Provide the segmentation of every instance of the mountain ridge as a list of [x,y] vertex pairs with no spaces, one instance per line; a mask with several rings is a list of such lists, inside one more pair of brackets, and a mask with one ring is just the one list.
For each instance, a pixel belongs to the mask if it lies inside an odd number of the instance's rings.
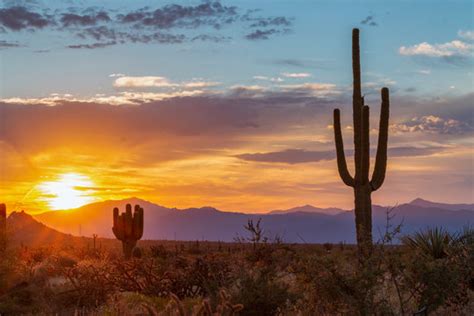
[[[233,241],[236,236],[246,234],[244,226],[250,218],[255,221],[262,217],[262,226],[269,235],[283,235],[286,242],[301,242],[301,235],[308,242],[355,242],[354,212],[330,207],[331,212],[321,212],[322,209],[307,205],[286,210],[257,214],[233,212],[226,212],[212,207],[190,208],[184,209],[168,208],[137,198],[114,200],[90,204],[73,210],[48,212],[34,216],[37,220],[61,232],[75,235],[90,236],[97,233],[100,237],[114,238],[111,230],[112,222],[112,209],[117,206],[123,211],[127,203],[139,203],[145,210],[144,239],[212,240]],[[474,223],[474,209],[453,211],[436,207],[422,207],[415,204],[405,203],[394,208],[395,223],[403,221],[404,228],[403,233],[409,233],[430,226],[442,226],[451,231],[457,230],[467,223]],[[374,233],[385,227],[387,207],[374,205],[373,211]]]

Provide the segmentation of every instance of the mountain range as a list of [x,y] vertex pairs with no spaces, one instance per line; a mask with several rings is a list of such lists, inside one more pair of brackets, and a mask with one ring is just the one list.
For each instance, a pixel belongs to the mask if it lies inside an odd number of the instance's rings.
[[[111,228],[112,222],[112,208],[117,207],[123,211],[126,204],[139,204],[145,209],[144,239],[177,240],[208,240],[233,241],[236,236],[246,236],[244,226],[250,218],[255,221],[261,218],[261,224],[268,237],[279,236],[286,242],[309,243],[338,242],[355,243],[354,215],[352,211],[335,208],[319,208],[308,205],[285,210],[272,211],[265,214],[252,214],[221,211],[211,207],[180,209],[163,207],[138,198],[130,198],[123,200],[98,202],[70,210],[46,212],[35,216],[36,220],[60,232],[73,235],[88,236],[95,234],[107,238],[114,238]],[[421,199],[417,199],[409,203],[399,205],[393,208],[391,224],[396,225],[402,222],[402,234],[410,233],[429,226],[441,226],[450,231],[457,231],[465,225],[474,223],[474,204],[455,204],[437,203]],[[385,228],[388,207],[374,205],[373,212],[374,239],[378,238]]]

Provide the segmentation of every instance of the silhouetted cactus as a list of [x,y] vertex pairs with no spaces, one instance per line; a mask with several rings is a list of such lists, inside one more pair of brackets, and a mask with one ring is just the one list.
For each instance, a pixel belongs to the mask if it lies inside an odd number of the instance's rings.
[[389,90],[385,87],[381,89],[381,96],[382,100],[379,130],[378,146],[376,155],[374,171],[372,175],[372,179],[369,182],[370,149],[369,140],[369,106],[364,105],[364,98],[361,92],[360,58],[359,41],[359,29],[353,29],[352,38],[353,91],[353,115],[354,147],[355,175],[353,178],[348,171],[344,151],[340,119],[340,109],[334,109],[334,128],[338,170],[341,178],[346,185],[354,188],[355,202],[355,217],[357,237],[357,242],[361,251],[366,254],[370,251],[372,244],[372,226],[371,193],[380,188],[383,183],[385,177],[387,161],[387,149],[389,118]]
[[143,234],[144,216],[144,210],[138,205],[136,205],[132,216],[132,207],[130,204],[126,204],[126,213],[119,214],[119,209],[114,207],[113,214],[113,226],[112,230],[117,239],[122,242],[124,256],[127,259],[131,258],[132,252],[136,245],[138,240],[142,238]]
[[4,251],[6,247],[6,242],[7,238],[6,233],[6,218],[7,220],[6,211],[6,205],[4,204],[0,204],[0,251]]

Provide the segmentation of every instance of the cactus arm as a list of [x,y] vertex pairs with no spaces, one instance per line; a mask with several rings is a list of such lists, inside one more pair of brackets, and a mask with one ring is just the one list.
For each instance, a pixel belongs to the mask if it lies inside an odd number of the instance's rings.
[[336,149],[337,159],[337,163],[339,174],[344,183],[348,186],[354,187],[354,178],[350,174],[348,170],[344,152],[344,148],[342,134],[341,130],[340,115],[340,110],[335,108],[334,113],[334,129]]
[[2,203],[1,205],[0,203],[0,252],[3,252],[6,248],[6,243],[7,239],[6,234],[6,222],[7,218],[6,209],[6,205]]
[[113,227],[117,226],[118,216],[119,218],[119,210],[116,206],[113,210]]
[[362,142],[361,138],[362,128],[362,112],[363,102],[361,88],[360,54],[359,39],[359,29],[355,28],[352,33],[352,57],[353,79],[353,120],[354,142],[354,150],[355,172],[355,180],[359,183],[361,180],[361,170]]
[[389,92],[388,88],[384,87],[381,91],[382,100],[381,109],[379,129],[379,134],[377,150],[374,171],[372,176],[371,185],[372,190],[375,191],[381,187],[384,181],[386,172],[387,162],[387,150],[388,138],[389,116]]
[[362,113],[362,133],[361,138],[362,142],[361,165],[361,183],[366,184],[369,180],[370,156],[370,150],[369,119],[370,111],[369,106],[364,105]]
[[117,221],[112,230],[117,239],[121,240],[121,241],[125,240],[124,230],[123,219],[123,215],[118,215],[117,217]]
[[143,209],[136,205],[134,214],[133,223],[133,238],[137,240],[141,239],[143,235]]
[[133,219],[131,211],[131,210],[132,209],[127,207],[126,212],[123,216],[124,216],[124,227],[125,235],[127,238],[128,239],[131,235],[132,237],[133,229]]

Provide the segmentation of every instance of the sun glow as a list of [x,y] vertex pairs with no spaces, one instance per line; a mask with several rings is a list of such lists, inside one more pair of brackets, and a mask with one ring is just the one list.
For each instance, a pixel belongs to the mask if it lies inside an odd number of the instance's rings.
[[90,178],[84,175],[73,173],[66,173],[58,176],[57,180],[53,181],[42,182],[38,185],[38,189],[44,193],[47,202],[51,209],[55,210],[76,208],[91,202],[95,200],[93,197],[88,195],[90,188],[94,186],[94,184]]

